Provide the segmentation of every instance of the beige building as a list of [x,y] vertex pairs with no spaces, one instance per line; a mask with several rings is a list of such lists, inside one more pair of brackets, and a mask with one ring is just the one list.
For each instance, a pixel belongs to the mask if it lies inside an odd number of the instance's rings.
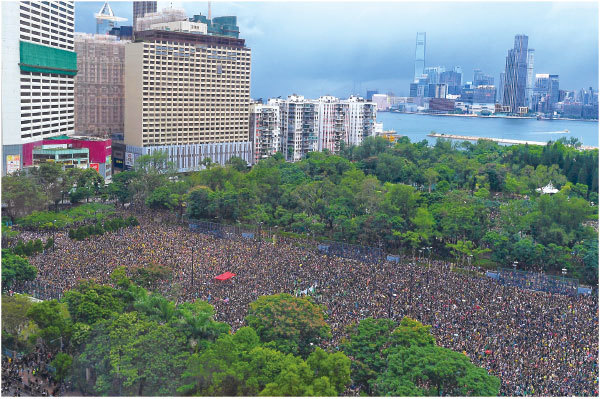
[[113,133],[122,133],[124,128],[123,110],[124,104],[124,68],[125,42],[119,41],[116,36],[106,35],[94,35],[83,33],[75,33],[75,51],[77,55],[77,63],[78,73],[75,79],[75,133],[80,134],[106,137]]
[[213,162],[223,163],[233,156],[239,156],[250,162],[252,147],[249,137],[250,69],[251,52],[243,39],[158,30],[136,32],[136,42],[125,44],[125,129],[126,161],[140,155],[160,150],[168,152],[170,160],[181,170],[199,169],[201,160],[209,156]]

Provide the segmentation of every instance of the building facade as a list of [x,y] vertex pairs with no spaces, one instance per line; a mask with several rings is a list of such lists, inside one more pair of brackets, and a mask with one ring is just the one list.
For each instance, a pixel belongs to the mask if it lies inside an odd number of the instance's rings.
[[75,79],[75,133],[81,135],[88,135],[102,137],[108,137],[113,133],[122,133],[124,128],[124,68],[125,42],[112,35],[93,35],[82,33],[75,33],[75,50],[78,54],[77,61],[78,73]]
[[168,151],[170,160],[182,171],[199,168],[203,158],[215,152],[219,155],[211,160],[225,162],[232,156],[238,156],[250,163],[252,158],[252,146],[249,136],[250,72],[251,51],[243,39],[188,33],[151,30],[136,32],[136,42],[125,44],[125,79],[124,144],[131,147],[126,157],[153,152],[157,148]]
[[1,2],[2,12],[2,66],[1,70],[2,88],[2,168],[2,175],[6,174],[8,168],[11,172],[23,167],[23,145],[58,135],[71,135],[74,131],[74,78],[77,73],[77,56],[74,50],[74,6],[72,2],[62,1],[32,2],[26,1]]
[[418,32],[416,37],[415,60],[414,78],[414,82],[417,82],[420,77],[424,74],[425,64],[426,42],[426,32]]
[[512,113],[523,113],[519,110],[526,105],[527,70],[528,42],[528,36],[524,35],[516,35],[513,49],[509,50],[506,60],[505,76],[503,100],[503,104],[509,106]]
[[143,17],[149,13],[153,13],[157,12],[157,1],[133,1],[133,27],[135,30],[136,26],[137,19]]
[[280,113],[280,107],[277,105],[255,104],[250,104],[250,136],[253,150],[251,163],[256,164],[262,159],[268,158],[281,150],[281,136]]

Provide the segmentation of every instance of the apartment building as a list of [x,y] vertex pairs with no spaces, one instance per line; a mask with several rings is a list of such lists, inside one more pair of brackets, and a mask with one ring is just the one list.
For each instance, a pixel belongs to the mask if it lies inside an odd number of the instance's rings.
[[126,146],[125,163],[133,162],[137,156],[158,151],[167,151],[170,159],[180,171],[200,169],[202,159],[210,157],[213,162],[223,163],[233,156],[238,156],[250,163],[252,159],[252,145],[249,135],[250,69],[251,51],[242,39],[191,33],[160,30],[145,30],[136,33],[136,42],[125,44],[125,121],[124,142]]
[[75,33],[75,50],[77,54],[77,63],[78,73],[75,79],[75,124],[74,129],[76,134],[108,138],[112,133],[123,133],[124,125],[123,113],[124,109],[124,75],[125,41],[121,41],[118,37],[110,35],[95,35],[83,33]]
[[254,104],[250,104],[250,138],[252,143],[253,153],[251,164],[254,164],[273,155],[281,149],[280,109],[278,105]]
[[23,167],[23,144],[59,135],[71,135],[74,130],[74,77],[77,73],[77,64],[73,41],[74,27],[74,6],[72,2],[60,1],[10,1],[2,3],[1,37],[2,65],[1,71],[2,89],[2,111],[1,115],[2,133],[2,174],[10,173]]
[[279,106],[281,143],[280,149],[288,161],[295,162],[301,160],[308,152],[327,150],[336,154],[340,148],[341,142],[351,145],[359,145],[366,137],[375,135],[377,104],[373,102],[369,102],[358,96],[351,96],[344,101],[332,96],[323,96],[316,100],[306,99],[302,96],[294,94],[285,99],[269,99],[268,106]]

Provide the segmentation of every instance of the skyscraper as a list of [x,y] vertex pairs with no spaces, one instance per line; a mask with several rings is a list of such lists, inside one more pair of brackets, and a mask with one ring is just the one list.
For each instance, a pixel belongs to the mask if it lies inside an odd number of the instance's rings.
[[157,1],[133,1],[133,25],[134,31],[136,28],[136,22],[139,17],[144,17],[145,14],[153,12],[157,12]]
[[528,49],[527,54],[527,77],[526,92],[527,105],[530,109],[531,107],[533,91],[535,83],[534,78],[534,55],[535,49]]
[[85,33],[75,33],[75,49],[78,55],[77,60],[78,74],[75,78],[75,134],[81,134],[99,136],[108,136],[113,133],[123,133],[124,81],[123,82],[125,42],[112,35],[93,35]]
[[251,51],[245,44],[245,40],[230,37],[160,30],[136,31],[136,42],[125,44],[125,78],[124,141],[127,148],[125,155],[126,167],[137,156],[167,150],[170,159],[180,171],[198,169],[203,159],[209,157],[215,162],[224,163],[234,155],[251,162],[252,147],[249,137],[249,122]]
[[521,107],[526,106],[527,61],[528,36],[524,35],[516,35],[513,49],[509,50],[506,60],[505,76],[503,100],[503,105],[509,106],[512,113],[519,113]]
[[416,40],[415,61],[415,65],[414,82],[418,82],[418,79],[423,75],[425,66],[426,37],[426,32],[418,32],[417,35]]
[[505,83],[505,74],[506,73],[502,72],[500,74],[498,90],[498,94],[497,103],[502,104],[503,104],[504,91]]
[[2,173],[11,172],[31,164],[31,159],[24,159],[23,146],[50,137],[73,134],[74,126],[74,77],[77,73],[77,55],[74,51],[74,6],[72,2],[62,1],[34,2],[26,1],[10,1],[1,3],[2,11],[1,29],[2,35],[2,66],[1,70],[2,90],[2,111],[1,115],[2,133]]

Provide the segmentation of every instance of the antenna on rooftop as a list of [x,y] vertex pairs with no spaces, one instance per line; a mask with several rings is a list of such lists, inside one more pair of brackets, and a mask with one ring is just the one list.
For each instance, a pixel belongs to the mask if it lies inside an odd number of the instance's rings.
[[114,27],[116,22],[128,21],[124,18],[115,16],[110,6],[107,1],[106,1],[99,12],[94,14],[96,21],[97,27],[96,32],[98,35],[100,26],[104,21],[108,21],[109,27]]
[[211,20],[211,1],[208,1],[208,19]]

